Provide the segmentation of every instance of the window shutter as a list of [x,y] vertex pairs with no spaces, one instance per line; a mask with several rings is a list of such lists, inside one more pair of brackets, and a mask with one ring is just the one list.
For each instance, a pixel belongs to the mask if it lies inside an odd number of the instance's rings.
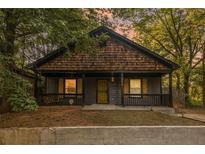
[[124,80],[124,94],[128,94],[129,92],[129,81],[126,77]]
[[82,94],[83,93],[82,90],[83,92],[82,83],[82,79],[77,79],[77,94]]
[[148,80],[144,78],[143,81],[143,94],[147,94],[148,92]]
[[64,93],[64,79],[59,79],[59,83],[58,86],[59,84],[58,88],[59,86],[58,91],[60,93]]

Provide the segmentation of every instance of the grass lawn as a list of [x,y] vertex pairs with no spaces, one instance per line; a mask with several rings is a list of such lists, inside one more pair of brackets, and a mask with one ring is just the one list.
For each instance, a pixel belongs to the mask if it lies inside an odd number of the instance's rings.
[[205,123],[200,122],[183,118],[175,117],[155,112],[149,111],[91,111],[84,111],[80,110],[80,107],[70,107],[63,106],[59,107],[40,107],[38,111],[34,112],[14,113],[8,113],[0,115],[0,128],[11,127],[33,127],[64,126],[120,126],[127,125],[131,126],[156,125],[205,125]]

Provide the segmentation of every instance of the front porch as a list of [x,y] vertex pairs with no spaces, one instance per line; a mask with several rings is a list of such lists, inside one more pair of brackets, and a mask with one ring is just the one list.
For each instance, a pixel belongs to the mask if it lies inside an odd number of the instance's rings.
[[36,88],[36,92],[37,92],[40,105],[80,105],[103,104],[103,105],[107,104],[121,106],[167,106],[172,107],[172,80],[171,73],[169,73],[169,91],[163,91],[162,78],[166,74],[161,72],[157,73],[127,73],[129,72],[123,73],[81,73],[49,73],[47,72],[42,74],[45,78],[45,88],[43,93],[39,93],[39,88]]

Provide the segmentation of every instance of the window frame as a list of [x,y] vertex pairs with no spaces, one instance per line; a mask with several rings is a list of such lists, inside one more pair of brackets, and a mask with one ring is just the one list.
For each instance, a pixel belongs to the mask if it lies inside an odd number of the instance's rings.
[[[63,87],[64,91],[64,95],[83,95],[84,91],[83,89],[84,87],[83,82],[83,78],[64,78],[64,89]],[[71,94],[70,93],[66,93],[66,80],[75,80],[76,84],[76,88],[75,93]],[[82,93],[78,93],[78,79],[81,79],[82,81]]]
[[[128,84],[128,89],[129,87],[128,92],[130,97],[137,97],[142,98],[143,92],[143,79],[141,78],[128,78],[129,83]],[[140,93],[138,94],[131,94],[130,91],[130,81],[133,80],[140,80]],[[135,96],[136,95],[138,96]]]
[[140,84],[140,93],[135,93],[132,95],[138,94],[136,95],[140,94],[138,95],[142,94],[142,84],[141,79],[129,79],[129,94],[131,94],[131,80],[139,80]]
[[[65,78],[64,83],[64,94],[69,95],[76,95],[77,93],[77,79],[75,78]],[[66,93],[66,80],[75,80],[75,93]]]

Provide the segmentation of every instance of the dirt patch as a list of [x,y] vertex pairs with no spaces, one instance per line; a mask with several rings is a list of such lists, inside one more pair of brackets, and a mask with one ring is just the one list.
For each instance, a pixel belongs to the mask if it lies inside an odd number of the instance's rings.
[[205,125],[205,123],[199,122],[192,120],[181,118],[171,116],[160,113],[149,111],[121,111],[117,110],[113,111],[85,111],[81,110],[81,107],[75,107],[63,106],[57,107],[51,106],[53,107],[40,107],[38,111],[34,112],[12,113],[8,113],[0,115],[0,128],[11,127],[43,127],[74,126],[122,126],[129,125],[127,126],[148,125]]

